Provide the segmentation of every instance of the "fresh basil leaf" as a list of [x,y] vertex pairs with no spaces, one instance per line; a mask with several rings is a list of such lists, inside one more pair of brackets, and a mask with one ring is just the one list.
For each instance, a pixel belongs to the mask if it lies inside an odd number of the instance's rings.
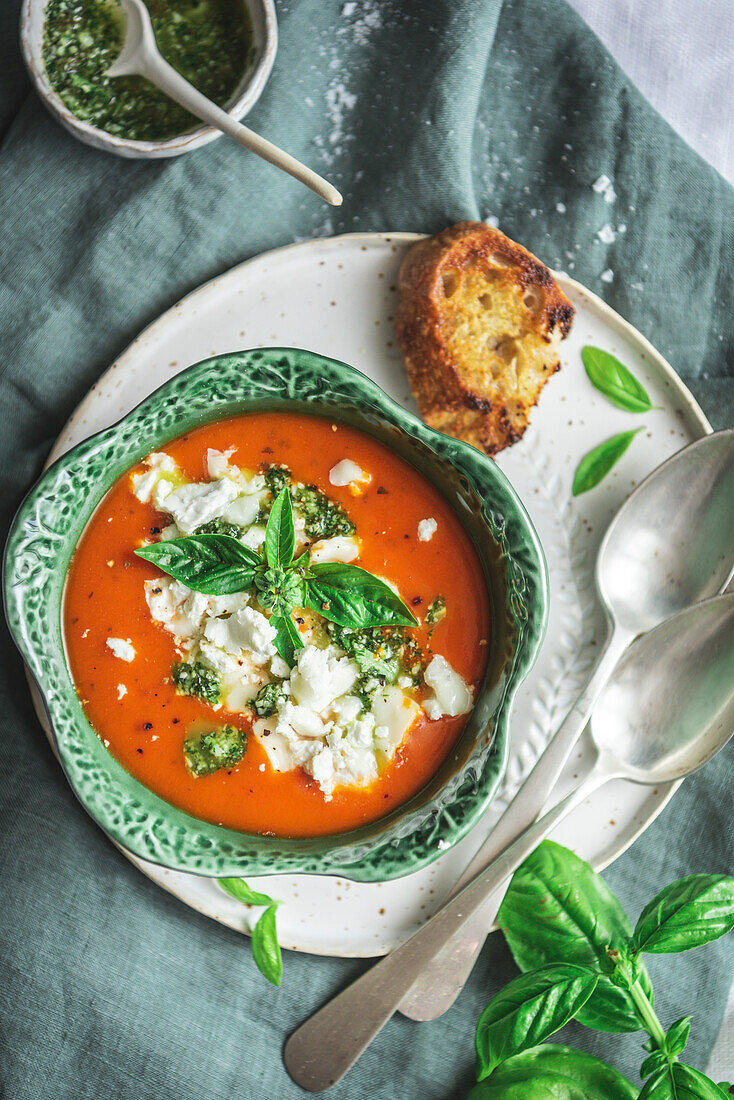
[[666,1054],[660,1050],[656,1050],[644,1060],[640,1069],[640,1077],[643,1079],[653,1074],[658,1075],[661,1070],[666,1070],[669,1060]]
[[575,472],[572,489],[573,496],[578,496],[599,484],[621,458],[630,445],[635,435],[644,428],[633,430],[620,433],[610,438],[586,454],[581,460]]
[[668,1054],[673,1057],[678,1057],[686,1047],[691,1027],[692,1016],[687,1016],[674,1023],[668,1030],[665,1037],[665,1049]]
[[[628,990],[617,987],[610,979],[613,965],[607,955],[608,948],[625,946],[631,933],[630,923],[619,902],[601,877],[585,862],[567,849],[551,841],[543,841],[514,874],[498,915],[498,921],[518,966],[524,972],[552,962],[566,962],[597,969],[602,975],[592,996],[576,1017],[581,1023],[601,1031],[630,1032],[644,1029]],[[638,981],[652,1002],[652,988],[645,966],[639,961]]]
[[209,595],[224,595],[244,591],[252,585],[255,571],[263,562],[258,554],[234,538],[225,535],[207,534],[196,535],[150,544],[135,551],[136,555],[149,561],[193,590]]
[[267,895],[258,892],[252,889],[244,880],[237,878],[220,878],[217,881],[221,888],[242,903],[255,906],[269,906],[273,905],[273,899]]
[[310,566],[307,606],[338,625],[359,629],[387,626],[413,626],[418,622],[398,595],[383,581],[357,566],[341,563],[321,563]]
[[597,347],[585,346],[581,353],[583,363],[590,382],[613,403],[624,410],[635,413],[647,412],[653,407],[649,396],[643,385],[635,377],[615,356]]
[[254,927],[252,934],[252,950],[253,958],[260,972],[275,986],[280,986],[282,973],[282,959],[280,947],[277,940],[276,921],[276,910],[277,906],[274,904],[267,908]]
[[664,1071],[660,1072],[648,1080],[639,1095],[639,1100],[727,1100],[727,1094],[703,1073],[679,1062],[675,1062]]
[[291,500],[288,489],[284,488],[276,498],[272,506],[266,527],[265,542],[265,554],[268,564],[272,568],[279,567],[286,568],[291,564],[295,545],[295,533]]
[[639,1091],[622,1074],[599,1059],[567,1046],[552,1044],[544,1044],[514,1056],[497,1067],[490,1077],[473,1088],[466,1100],[593,1100],[636,1100]]
[[279,655],[292,667],[295,662],[295,651],[303,647],[303,642],[295,624],[289,614],[273,614],[270,620],[271,625],[278,631],[273,643]]
[[511,982],[491,1000],[481,1015],[476,1029],[477,1071],[478,1081],[488,1077],[498,1065],[507,1059],[544,1041],[573,1018],[591,995],[600,976],[587,968],[568,964],[553,964],[519,976]]
[[634,940],[638,950],[649,953],[677,953],[704,945],[734,929],[734,877],[723,875],[710,875],[700,874],[686,877],[667,886],[645,907],[634,930]]

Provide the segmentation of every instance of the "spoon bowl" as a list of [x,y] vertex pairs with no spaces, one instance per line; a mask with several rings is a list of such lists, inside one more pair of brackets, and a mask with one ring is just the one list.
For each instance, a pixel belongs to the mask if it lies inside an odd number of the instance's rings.
[[679,780],[707,763],[734,731],[734,592],[688,608],[637,640],[625,652],[596,705],[591,724],[593,740],[608,768],[616,765],[624,778],[649,785]]
[[680,610],[722,592],[731,576],[734,558],[734,428],[706,436],[678,452],[651,473],[630,496],[609,526],[597,556],[596,586],[607,613],[616,627],[632,637],[652,628]]

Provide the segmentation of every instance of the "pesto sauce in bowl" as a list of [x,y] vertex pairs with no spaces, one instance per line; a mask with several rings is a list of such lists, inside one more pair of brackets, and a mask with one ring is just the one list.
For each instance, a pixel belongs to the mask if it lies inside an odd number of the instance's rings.
[[[104,75],[121,51],[124,35],[124,16],[117,0],[49,0],[45,13],[42,55],[49,84],[77,119],[117,136],[131,140],[157,141],[175,137],[203,124],[200,120],[178,105],[144,78],[135,76],[111,78]],[[252,31],[243,0],[146,0],[159,50],[171,65],[205,95],[225,110],[254,54]]]

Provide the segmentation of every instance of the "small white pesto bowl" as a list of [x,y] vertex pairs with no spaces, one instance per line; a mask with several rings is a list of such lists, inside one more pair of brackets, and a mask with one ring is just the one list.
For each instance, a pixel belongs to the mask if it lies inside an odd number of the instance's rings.
[[[43,61],[43,37],[47,0],[23,0],[20,25],[21,46],[25,62],[38,94],[53,116],[73,135],[90,146],[128,158],[157,158],[174,157],[204,145],[223,135],[218,129],[203,124],[185,133],[160,141],[132,140],[108,133],[77,118],[53,89],[47,77]],[[273,0],[239,0],[245,7],[252,27],[253,41],[252,57],[247,62],[235,93],[225,110],[235,119],[241,120],[256,103],[270,74],[277,50],[277,24]]]

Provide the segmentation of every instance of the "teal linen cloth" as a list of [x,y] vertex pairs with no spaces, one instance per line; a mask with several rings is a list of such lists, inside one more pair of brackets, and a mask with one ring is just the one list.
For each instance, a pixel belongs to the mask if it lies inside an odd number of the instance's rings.
[[[504,231],[601,294],[655,344],[688,383],[716,427],[734,423],[733,191],[654,112],[564,0],[290,0],[278,4],[280,48],[272,78],[249,120],[253,127],[331,178],[345,193],[344,207],[331,211],[297,184],[223,139],[177,160],[125,162],[77,143],[52,120],[30,89],[17,52],[17,0],[5,1],[0,16],[0,402],[3,531],[70,412],[96,378],[141,328],[193,287],[249,256],[300,238],[357,230],[435,231],[458,219],[496,217]],[[282,1042],[295,1025],[363,969],[365,963],[286,954],[282,990],[270,988],[253,967],[247,940],[186,908],[149,882],[118,853],[76,803],[34,717],[19,657],[3,633],[0,690],[3,758],[0,773],[0,971],[2,975],[0,1092],[11,1100],[289,1098],[304,1095],[287,1077],[281,1063]],[[494,936],[462,996],[443,1020],[420,1026],[397,1016],[334,1094],[334,1098],[444,1098],[465,1096],[472,1081],[474,1023],[487,1000],[515,971],[502,939]],[[732,754],[726,753],[687,784],[641,839],[605,875],[634,917],[655,890],[687,872],[734,870],[734,837],[731,820]],[[688,1060],[703,1069],[718,1029],[734,966],[730,942],[720,941],[700,953],[652,960],[663,1021],[695,1013]],[[633,1078],[641,1061],[640,1036],[611,1038],[571,1025],[561,1037],[607,1057]],[[617,201],[607,205],[591,184],[604,173],[613,180]],[[597,233],[608,222],[616,239],[604,244]]]

